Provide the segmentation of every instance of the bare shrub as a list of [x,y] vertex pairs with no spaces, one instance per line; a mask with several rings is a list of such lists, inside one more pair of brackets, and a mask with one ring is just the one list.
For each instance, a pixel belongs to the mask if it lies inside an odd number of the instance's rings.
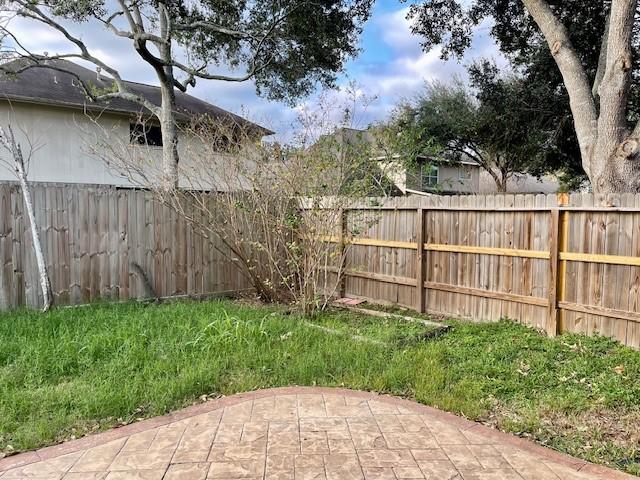
[[257,294],[265,301],[290,303],[309,315],[323,307],[339,290],[347,247],[339,241],[343,234],[342,210],[353,198],[388,193],[389,184],[371,153],[371,144],[356,131],[336,128],[352,126],[358,108],[366,108],[368,99],[360,97],[356,90],[350,90],[348,102],[340,104],[332,97],[323,97],[316,108],[302,109],[286,145],[275,143],[262,144],[255,125],[239,122],[234,117],[222,118],[201,117],[181,126],[182,144],[186,150],[180,157],[180,188],[168,191],[154,180],[158,174],[153,161],[136,149],[116,143],[102,130],[102,140],[95,138],[91,143],[93,153],[102,157],[110,166],[136,183],[152,190],[160,201],[170,206],[205,236],[219,240],[221,252],[234,262],[250,280]]

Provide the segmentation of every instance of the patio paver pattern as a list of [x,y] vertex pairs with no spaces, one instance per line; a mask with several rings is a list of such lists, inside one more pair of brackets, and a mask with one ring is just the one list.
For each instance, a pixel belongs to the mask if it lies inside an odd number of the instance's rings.
[[620,472],[593,465],[435,409],[395,398],[341,389],[286,388],[259,391],[215,400],[163,417],[152,419],[78,440],[0,460],[0,480],[30,479],[35,480],[204,480],[208,479],[329,480],[398,480],[402,479],[531,480],[635,478]]

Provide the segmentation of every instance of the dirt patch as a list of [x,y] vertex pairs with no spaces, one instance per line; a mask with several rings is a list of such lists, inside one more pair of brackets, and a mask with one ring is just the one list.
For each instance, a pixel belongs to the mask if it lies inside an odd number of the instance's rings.
[[[565,452],[577,457],[584,458],[592,462],[606,464],[636,474],[640,473],[640,409],[610,409],[602,408],[576,413],[569,413],[544,409],[523,413],[503,405],[493,403],[489,416],[481,421],[485,424],[503,430]],[[615,464],[606,460],[616,458]]]
[[554,433],[561,434],[569,431],[590,432],[601,441],[605,441],[621,448],[640,447],[640,410],[624,411],[600,409],[595,411],[581,413],[577,415],[567,416],[557,412],[543,412],[540,423],[544,429]]

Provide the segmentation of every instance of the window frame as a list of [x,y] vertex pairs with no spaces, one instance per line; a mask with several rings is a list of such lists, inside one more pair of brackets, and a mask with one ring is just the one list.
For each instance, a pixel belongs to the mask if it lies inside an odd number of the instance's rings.
[[[142,146],[156,148],[163,148],[162,130],[160,125],[150,122],[131,121],[129,124],[129,144],[135,146]],[[154,135],[149,135],[152,131]]]
[[[420,167],[420,184],[423,189],[432,188],[436,188],[440,182],[439,169],[439,165],[427,164],[422,163]],[[428,174],[425,174],[425,168],[429,168]],[[432,182],[435,178],[435,183]]]
[[472,179],[472,174],[471,169],[467,168],[463,165],[458,166],[458,180],[461,181],[468,181]]

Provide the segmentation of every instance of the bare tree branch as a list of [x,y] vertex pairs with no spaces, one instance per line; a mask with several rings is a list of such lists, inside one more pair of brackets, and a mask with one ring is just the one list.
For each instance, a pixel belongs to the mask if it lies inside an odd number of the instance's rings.
[[253,65],[244,75],[236,76],[217,74],[210,74],[203,71],[204,66],[199,69],[195,69],[175,60],[170,64],[188,75],[190,79],[200,78],[207,80],[217,80],[231,82],[242,82],[250,79],[261,71],[268,67],[272,63],[272,59],[258,66]]
[[603,77],[605,73],[607,60],[607,43],[609,34],[610,12],[607,16],[605,24],[605,29],[602,38],[597,70],[592,89],[592,94],[595,99],[599,96],[599,88]]
[[49,310],[53,302],[50,280],[46,269],[46,265],[34,212],[33,203],[26,173],[24,156],[20,144],[16,141],[13,130],[10,125],[5,128],[0,127],[0,145],[9,152],[12,158],[12,166],[15,174],[20,184],[26,209],[30,224],[32,236],[32,241],[38,269],[40,282],[43,298],[43,311],[45,312]]
[[[77,79],[86,95],[94,101],[98,101],[119,98],[137,103],[155,114],[160,113],[160,108],[144,97],[130,91],[117,70],[103,62],[91,54],[83,41],[69,33],[61,24],[50,18],[42,11],[34,5],[24,0],[16,0],[23,8],[17,14],[45,24],[53,28],[65,36],[68,40],[79,48],[80,54],[61,54],[47,57],[33,53],[26,49],[6,27],[0,27],[0,31],[10,36],[23,52],[22,56],[32,61],[14,73],[19,73],[27,69],[37,67],[54,69],[71,75]],[[76,73],[64,68],[59,65],[54,66],[44,63],[48,60],[68,59],[73,58],[86,60],[101,68],[111,76],[116,86],[118,91],[99,95],[94,94],[90,86],[81,80]]]
[[[571,43],[565,26],[558,20],[545,0],[521,0],[542,32],[546,40],[559,68],[569,95],[571,108],[574,115],[575,127],[583,158],[590,158],[597,138],[597,113],[595,103],[587,75],[574,48]],[[590,166],[585,164],[585,169],[590,175]]]
[[240,30],[231,29],[211,22],[203,21],[195,21],[188,24],[180,23],[176,23],[174,27],[176,31],[192,31],[198,29],[203,29],[209,31],[223,34],[238,38],[256,38],[255,36],[248,32]]

